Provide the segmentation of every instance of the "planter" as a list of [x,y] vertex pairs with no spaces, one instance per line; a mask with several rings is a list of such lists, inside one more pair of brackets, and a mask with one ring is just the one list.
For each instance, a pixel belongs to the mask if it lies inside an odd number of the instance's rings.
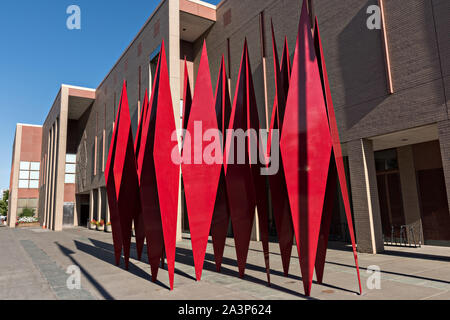
[[16,228],[20,228],[35,227],[40,227],[40,223],[39,222],[36,222],[32,223],[21,223],[17,225],[16,224]]
[[97,226],[98,225],[93,224],[89,224],[89,229],[92,230],[96,230]]
[[112,233],[112,226],[110,225],[106,225],[105,231],[108,233]]
[[97,228],[98,231],[104,231],[105,230],[105,226],[104,225],[102,226],[98,225]]

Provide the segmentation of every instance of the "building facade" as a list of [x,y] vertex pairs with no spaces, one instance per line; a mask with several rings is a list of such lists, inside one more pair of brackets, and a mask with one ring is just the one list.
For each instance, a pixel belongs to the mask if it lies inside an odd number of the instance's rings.
[[40,160],[42,132],[42,126],[38,126],[25,124],[17,124],[13,146],[11,171],[10,180],[10,194],[9,198],[7,222],[9,227],[15,227],[17,220],[23,212],[24,209],[34,210],[35,216],[38,216],[39,210],[38,202],[39,196],[39,183],[41,176]]
[[[306,0],[312,17],[318,17],[330,82],[349,180],[358,247],[359,252],[381,253],[387,240],[404,236],[425,244],[448,245],[450,241],[450,112],[448,108],[450,89],[450,47],[448,43],[450,2],[446,0],[413,0],[409,1],[379,0],[356,0],[340,1]],[[104,172],[123,80],[126,80],[134,135],[137,129],[141,107],[146,89],[151,88],[161,43],[165,41],[176,124],[181,127],[184,65],[186,59],[192,87],[195,83],[203,41],[207,44],[213,88],[216,84],[222,54],[225,59],[232,98],[234,94],[244,40],[247,38],[261,126],[268,127],[275,93],[271,31],[271,20],[274,24],[279,56],[286,36],[289,48],[294,49],[302,0],[224,0],[215,6],[196,0],[163,0],[96,90],[62,85],[43,127],[40,159],[43,171],[39,192],[39,217],[43,226],[59,232],[65,227],[84,226],[92,219],[109,219]],[[347,240],[347,233],[342,204],[337,200],[331,235],[338,240]],[[182,190],[180,190],[178,235],[188,229]],[[380,20],[379,28],[369,28],[368,23],[373,14]],[[275,232],[274,219],[270,218],[271,231]],[[257,222],[253,239],[258,239]]]

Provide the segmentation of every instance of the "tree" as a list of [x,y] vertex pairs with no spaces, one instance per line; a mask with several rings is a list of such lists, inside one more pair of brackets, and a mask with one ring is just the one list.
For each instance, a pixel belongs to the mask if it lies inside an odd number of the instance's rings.
[[2,199],[0,201],[0,216],[7,216],[8,212],[8,208],[9,194],[9,190],[5,190],[7,191],[4,191]]

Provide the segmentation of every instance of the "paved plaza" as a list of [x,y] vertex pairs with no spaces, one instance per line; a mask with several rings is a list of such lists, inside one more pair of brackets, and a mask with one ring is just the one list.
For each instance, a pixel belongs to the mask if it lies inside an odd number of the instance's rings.
[[[202,281],[196,283],[190,241],[187,234],[177,245],[175,284],[174,292],[169,292],[167,271],[160,269],[158,283],[150,282],[150,270],[145,253],[142,262],[136,260],[135,245],[132,243],[132,257],[129,271],[123,270],[123,260],[120,268],[115,266],[111,234],[78,228],[56,233],[40,229],[11,229],[0,226],[0,299],[16,300],[29,299],[118,299],[199,300],[307,299],[363,299],[367,300],[382,299],[450,299],[450,248],[424,246],[420,248],[386,247],[385,253],[379,255],[359,254],[364,295],[357,295],[357,280],[352,253],[349,247],[339,243],[331,243],[328,251],[323,285],[313,284],[310,298],[303,296],[298,257],[294,246],[292,255],[290,277],[283,276],[278,244],[270,244],[271,287],[267,287],[263,256],[260,242],[251,242],[245,279],[239,279],[233,239],[227,239],[223,263],[222,273],[216,273],[212,245],[208,244]],[[81,269],[81,290],[69,290],[66,283],[69,276],[65,271],[74,264]],[[369,266],[378,266],[381,270],[381,289],[368,289],[368,279],[372,274],[367,271]]]

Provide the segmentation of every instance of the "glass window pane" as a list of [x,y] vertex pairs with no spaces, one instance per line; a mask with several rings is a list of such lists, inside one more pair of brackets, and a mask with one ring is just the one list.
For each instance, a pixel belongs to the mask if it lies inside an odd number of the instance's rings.
[[33,180],[39,180],[39,171],[31,171],[30,174],[30,179]]
[[74,164],[66,164],[66,173],[76,173],[76,165]]
[[22,189],[27,189],[29,184],[29,181],[27,180],[19,180],[19,188]]
[[31,180],[29,184],[29,188],[32,189],[38,189],[39,187],[39,181],[37,180]]
[[65,183],[68,184],[74,184],[75,182],[75,174],[66,174],[65,177]]
[[30,172],[28,171],[20,171],[19,175],[19,179],[21,179],[28,180],[29,178],[29,176]]
[[66,157],[66,163],[76,163],[76,155],[67,154]]
[[31,170],[35,171],[39,171],[40,169],[40,162],[31,162]]
[[20,163],[20,170],[29,170],[30,168],[30,162],[26,162],[22,161]]

